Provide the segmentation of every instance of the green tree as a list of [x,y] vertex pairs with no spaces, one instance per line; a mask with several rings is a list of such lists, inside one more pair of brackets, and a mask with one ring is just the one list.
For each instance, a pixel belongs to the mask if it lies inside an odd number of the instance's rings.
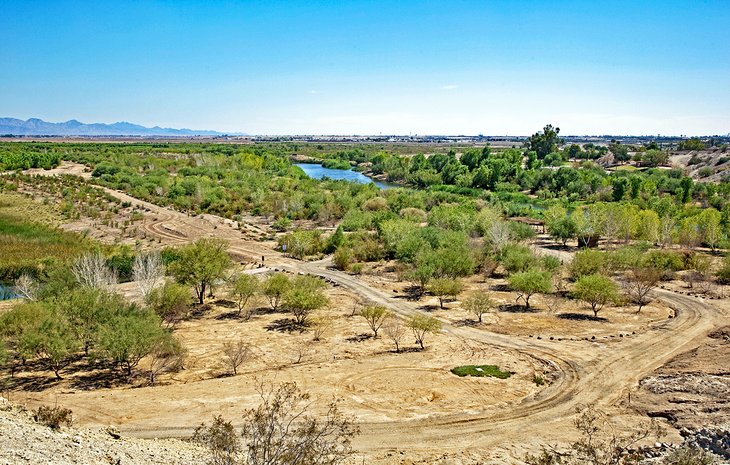
[[[231,284],[230,295],[236,304],[239,317],[242,314],[251,298],[255,296],[259,290],[260,286],[260,281],[256,276],[244,273],[239,275],[234,278]],[[251,318],[251,311],[249,310],[244,315],[247,320]]]
[[459,279],[453,278],[437,278],[430,281],[427,288],[430,293],[438,298],[440,306],[440,308],[444,309],[444,303],[447,297],[451,297],[453,300],[463,289],[463,284]]
[[496,305],[487,292],[479,290],[475,292],[464,301],[463,306],[468,312],[476,316],[479,323],[482,323],[483,315],[491,310]]
[[536,152],[538,159],[542,159],[549,154],[557,151],[558,147],[562,142],[558,136],[560,129],[549,124],[543,128],[542,133],[538,132],[531,136],[530,137],[527,142],[528,150]]
[[225,241],[211,238],[204,238],[183,247],[179,251],[179,258],[171,264],[170,271],[179,283],[193,286],[199,303],[203,305],[206,292],[215,282],[223,278],[227,269],[233,264],[227,252],[227,245]]
[[552,283],[551,274],[546,271],[541,271],[537,269],[529,269],[529,270],[512,274],[508,279],[509,285],[518,295],[517,300],[523,300],[527,309],[531,308],[529,301],[532,295],[539,293],[550,293],[552,290]]
[[263,283],[262,288],[262,292],[267,298],[273,310],[277,310],[284,296],[291,286],[291,282],[286,274],[279,272],[275,272],[268,277]]
[[360,311],[360,315],[365,319],[373,332],[374,338],[378,338],[378,332],[383,323],[392,315],[384,306],[371,305],[365,307]]
[[132,376],[132,369],[146,356],[150,354],[165,337],[172,337],[160,325],[160,319],[153,311],[141,309],[131,306],[124,311],[120,311],[110,318],[108,322],[100,328],[96,349],[101,357],[108,359],[124,368],[128,376]]
[[295,318],[297,325],[305,325],[308,317],[312,312],[328,305],[329,299],[324,293],[325,284],[322,280],[316,277],[308,275],[296,276],[291,282],[291,286],[283,296],[283,305]]
[[722,237],[722,228],[721,223],[722,215],[715,208],[706,208],[699,215],[698,221],[703,240],[706,245],[710,246],[713,252],[715,251]]
[[412,331],[416,340],[422,350],[424,347],[424,339],[427,334],[432,333],[437,333],[441,328],[441,322],[434,317],[420,313],[415,313],[408,321],[407,325]]
[[172,325],[187,317],[192,303],[192,298],[189,287],[173,282],[166,282],[163,286],[155,288],[147,295],[146,304],[166,323]]
[[581,276],[576,282],[573,294],[577,299],[582,300],[590,305],[595,317],[597,317],[598,313],[607,302],[618,302],[618,292],[616,284],[609,278],[596,274]]

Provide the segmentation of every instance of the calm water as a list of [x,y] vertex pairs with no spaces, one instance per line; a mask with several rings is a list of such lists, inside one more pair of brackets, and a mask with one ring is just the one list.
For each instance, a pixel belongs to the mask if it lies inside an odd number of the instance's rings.
[[6,285],[0,284],[0,300],[8,300],[16,297],[15,293],[13,292],[11,287]]
[[396,186],[385,183],[379,181],[375,181],[359,172],[350,170],[323,168],[321,164],[301,163],[294,164],[302,169],[306,175],[314,179],[321,179],[325,177],[335,180],[344,180],[364,184],[373,183],[381,189],[388,189]]

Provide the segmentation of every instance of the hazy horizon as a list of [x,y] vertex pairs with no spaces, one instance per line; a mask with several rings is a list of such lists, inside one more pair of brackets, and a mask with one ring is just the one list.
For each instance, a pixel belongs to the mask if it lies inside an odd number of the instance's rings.
[[730,39],[725,31],[730,15],[730,3],[722,1],[613,2],[609,5],[580,2],[503,1],[495,2],[184,2],[96,3],[7,1],[0,22],[0,87],[3,91],[0,116],[60,122],[74,119],[87,123],[129,122],[141,125],[266,135],[530,135],[549,123],[561,127],[561,135],[722,135],[730,133]]

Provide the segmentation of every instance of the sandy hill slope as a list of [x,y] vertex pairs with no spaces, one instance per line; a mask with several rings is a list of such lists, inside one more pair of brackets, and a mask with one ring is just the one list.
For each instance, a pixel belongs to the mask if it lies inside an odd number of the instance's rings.
[[180,440],[146,440],[121,437],[111,429],[91,430],[65,428],[55,431],[34,421],[31,414],[0,397],[0,465],[43,464],[55,465],[78,464],[130,465],[135,464],[184,464],[205,463],[206,450]]

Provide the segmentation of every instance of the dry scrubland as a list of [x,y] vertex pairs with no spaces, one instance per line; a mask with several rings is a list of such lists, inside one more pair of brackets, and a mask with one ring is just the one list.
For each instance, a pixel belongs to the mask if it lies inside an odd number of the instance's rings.
[[[52,374],[38,370],[17,373],[14,389],[6,394],[11,401],[31,407],[57,404],[73,409],[76,424],[83,427],[117,426],[125,435],[144,437],[188,437],[196,425],[219,414],[237,424],[243,412],[257,404],[256,384],[294,381],[314,397],[313,411],[321,413],[327,401],[336,397],[343,412],[356,418],[362,428],[351,463],[449,464],[512,463],[547,443],[571,441],[575,436],[570,424],[577,406],[592,402],[611,414],[620,428],[633,429],[648,413],[694,429],[704,422],[728,423],[727,357],[730,353],[727,331],[705,335],[728,321],[728,302],[692,294],[679,276],[638,313],[633,305],[607,305],[596,320],[585,303],[536,294],[529,310],[517,304],[503,277],[470,277],[456,300],[447,301],[443,310],[436,298],[428,295],[417,301],[408,298],[410,284],[403,281],[394,262],[367,266],[359,277],[333,270],[329,261],[301,262],[273,252],[272,229],[260,218],[241,223],[209,215],[193,217],[106,189],[117,209],[113,216],[97,217],[85,213],[61,226],[110,244],[125,242],[145,250],[183,244],[204,236],[226,239],[239,270],[252,271],[262,255],[267,259],[263,273],[276,269],[320,275],[337,284],[326,288],[331,304],[320,313],[333,321],[320,340],[315,342],[312,328],[288,328],[290,316],[257,299],[251,320],[236,317],[223,289],[192,317],[175,325],[174,334],[188,350],[183,371],[161,375],[153,387],[143,378],[109,377],[103,369],[88,369],[82,361],[61,380],[53,380]],[[23,448],[22,437],[33,438],[62,458],[53,463],[100,462],[114,459],[103,454],[109,433],[68,433],[60,439],[3,403],[0,414],[4,434],[11,439],[3,460],[42,460]],[[421,310],[439,318],[445,324],[439,333],[428,335],[422,351],[407,332],[399,354],[385,333],[374,339],[365,319],[352,313],[367,302],[383,303],[402,316]],[[115,450],[131,463],[188,463],[199,458],[200,449],[177,442],[126,440]],[[449,371],[458,365],[495,365],[514,374],[507,379],[458,377]],[[485,314],[481,324],[462,305],[475,290],[488,290],[497,307]],[[223,343],[243,340],[251,354],[233,377],[223,357]],[[27,184],[19,190],[35,200],[15,194],[10,197],[15,207],[32,210],[38,201],[54,204],[52,195]],[[39,174],[90,175],[80,165],[68,164]],[[137,288],[131,282],[118,287],[129,299],[138,299]],[[57,207],[47,207],[49,224],[60,224]],[[66,441],[78,444],[57,452],[52,445]],[[678,442],[678,434],[671,429],[667,438]],[[137,369],[143,373],[149,361],[144,359]],[[721,296],[724,288],[712,289]]]

